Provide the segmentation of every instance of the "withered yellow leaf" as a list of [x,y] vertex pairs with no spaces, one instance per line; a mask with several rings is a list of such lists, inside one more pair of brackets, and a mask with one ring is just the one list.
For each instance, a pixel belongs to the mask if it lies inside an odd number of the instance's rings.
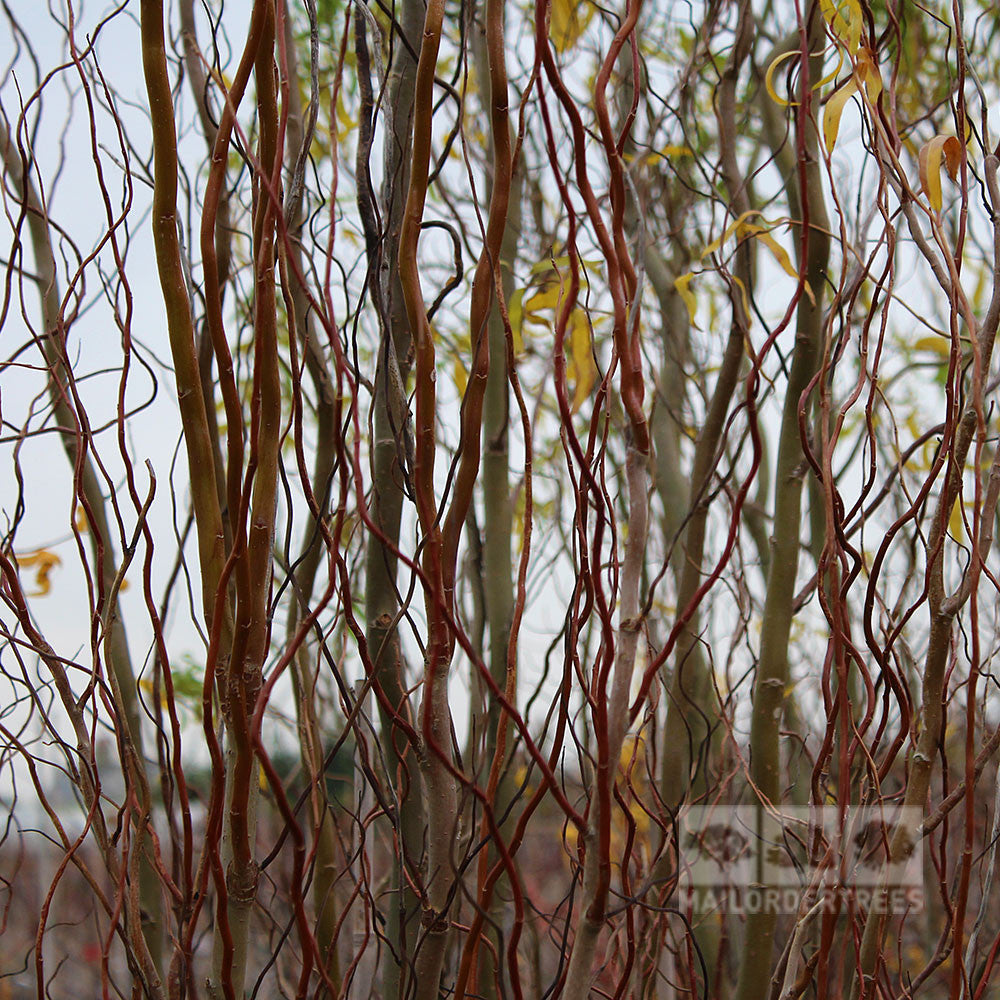
[[43,596],[48,594],[51,589],[50,574],[53,568],[61,564],[61,558],[56,554],[44,548],[16,556],[18,565],[22,568],[34,567],[36,571],[35,576],[35,584],[37,589],[27,596]]
[[532,320],[544,320],[550,318],[558,307],[562,297],[562,288],[560,282],[554,281],[547,283],[529,297],[523,301],[523,314],[525,319]]
[[941,336],[925,336],[916,340],[912,345],[913,349],[920,351],[927,351],[938,355],[944,358],[949,358],[951,349],[949,339]]
[[883,89],[882,82],[878,65],[868,47],[862,47],[858,53],[858,62],[856,72],[858,78],[864,85],[869,100],[874,106]]
[[828,99],[823,116],[823,128],[824,142],[828,153],[832,153],[838,136],[841,117],[846,103],[858,90],[856,80],[852,77]]
[[784,107],[795,106],[798,102],[786,100],[779,95],[774,86],[774,75],[780,65],[791,58],[798,57],[800,54],[798,50],[783,53],[774,59],[767,68],[765,75],[765,87],[768,94],[775,102]]
[[963,152],[962,143],[954,136],[937,135],[921,147],[918,157],[919,175],[920,183],[931,207],[936,212],[940,212],[942,207],[942,195],[940,171],[943,159],[952,181],[956,179]]
[[702,259],[718,251],[732,233],[739,231],[741,235],[741,239],[746,237],[748,228],[746,220],[752,216],[759,215],[759,211],[751,209],[744,212],[727,226],[723,233],[703,250],[701,254]]
[[675,159],[681,157],[693,155],[693,150],[688,146],[681,146],[669,144],[647,154],[644,160],[646,165],[652,165],[662,159]]
[[[752,235],[767,247],[781,268],[791,277],[798,280],[799,276],[797,271],[793,265],[787,252],[768,230],[758,226],[751,226],[754,231]],[[815,306],[815,297],[811,287],[806,281],[803,285],[804,292],[811,303]]]
[[453,378],[460,398],[464,398],[466,388],[468,381],[468,373],[461,359],[457,355],[454,360],[453,373]]
[[[770,233],[777,223],[771,223],[762,218],[763,225],[747,221],[751,216],[760,216],[759,210],[748,210],[727,226],[726,230],[701,253],[702,259],[719,250],[726,240],[735,232],[739,242],[752,238],[757,239],[766,246],[782,269],[793,278],[798,279],[798,273],[791,261],[787,252]],[[806,284],[805,291],[810,300],[815,301],[812,289]],[[678,288],[683,298],[685,292]],[[689,312],[692,307],[689,302]],[[744,288],[743,295],[747,295]]]
[[695,296],[690,287],[690,283],[695,276],[695,272],[689,272],[676,278],[673,283],[676,290],[686,305],[691,323],[694,328],[698,329],[695,319],[697,310],[697,301]]
[[595,7],[589,2],[580,3],[576,0],[552,0],[550,11],[549,36],[557,52],[563,53],[573,46],[586,28],[594,13]]
[[824,17],[839,40],[853,53],[858,49],[863,28],[863,17],[860,3],[856,0],[822,0],[820,6]]
[[583,310],[578,309],[573,312],[568,333],[570,350],[568,361],[568,374],[574,389],[571,411],[576,413],[592,391],[597,375],[597,368],[593,357],[589,324],[586,314]]
[[962,502],[960,496],[954,503],[949,520],[949,532],[956,541],[960,541],[965,537],[964,527]]

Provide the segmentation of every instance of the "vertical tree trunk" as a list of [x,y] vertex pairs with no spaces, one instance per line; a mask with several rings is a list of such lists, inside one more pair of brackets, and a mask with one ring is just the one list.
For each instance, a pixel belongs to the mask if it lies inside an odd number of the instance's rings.
[[[802,226],[799,266],[805,285],[797,307],[795,348],[784,399],[775,475],[775,507],[771,562],[763,614],[760,657],[755,680],[750,742],[750,772],[762,805],[779,805],[783,786],[780,759],[779,725],[788,678],[788,651],[800,547],[803,469],[803,453],[799,421],[803,393],[816,372],[820,355],[823,318],[822,306],[830,242],[820,167],[815,101],[810,103],[812,82],[821,76],[822,58],[806,54],[820,51],[825,28],[818,4],[810,4],[801,36],[802,58],[800,107],[796,109],[796,131],[799,153],[798,186],[788,186],[791,214]],[[748,916],[737,990],[738,1000],[757,1000],[767,994],[776,916],[765,908]]]
[[423,853],[422,802],[416,754],[400,723],[413,724],[408,711],[406,663],[397,626],[400,610],[397,582],[397,558],[404,493],[404,477],[411,473],[407,395],[412,338],[399,277],[399,244],[405,198],[409,182],[414,85],[423,13],[421,0],[401,0],[391,40],[390,59],[383,112],[387,117],[385,144],[385,179],[381,201],[385,238],[380,256],[369,251],[369,279],[382,306],[381,330],[373,398],[372,485],[371,517],[377,532],[369,537],[365,565],[366,641],[373,668],[373,680],[382,693],[378,705],[388,783],[394,790],[399,813],[394,817],[394,848],[386,930],[389,946],[382,949],[381,987],[385,1000],[401,1000],[408,988],[417,931],[412,924],[420,909],[414,889]]

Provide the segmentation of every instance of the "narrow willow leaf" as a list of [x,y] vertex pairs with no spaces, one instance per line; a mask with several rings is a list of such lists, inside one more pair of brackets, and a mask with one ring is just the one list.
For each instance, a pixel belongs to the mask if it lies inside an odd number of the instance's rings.
[[943,159],[952,181],[956,178],[963,153],[962,143],[954,136],[937,135],[921,147],[918,157],[919,175],[920,183],[931,207],[936,213],[942,210],[942,195],[940,171]]
[[575,414],[592,391],[598,373],[591,347],[590,329],[586,313],[578,308],[573,313],[570,321],[571,325],[569,332],[570,350],[568,373],[574,387],[574,394],[571,409]]
[[[788,275],[797,281],[799,277],[798,273],[793,265],[787,252],[769,232],[761,227],[754,226],[754,237],[762,242],[769,250],[775,258],[777,262]],[[815,298],[812,288],[806,283],[802,286],[807,297],[815,306]]]
[[595,11],[595,7],[590,3],[580,3],[575,0],[552,0],[550,16],[549,36],[557,52],[564,53],[574,45],[585,30]]
[[820,6],[825,19],[838,39],[853,53],[858,49],[863,29],[863,16],[860,3],[856,0],[844,0],[840,3],[835,0],[821,0]]
[[869,101],[872,105],[876,104],[879,96],[882,92],[883,86],[878,65],[871,52],[864,47],[858,51],[858,62],[856,72],[858,79],[862,81]]
[[858,90],[856,80],[852,77],[849,81],[832,95],[827,102],[824,112],[823,121],[823,131],[824,141],[828,154],[833,152],[839,131],[840,123],[843,111],[847,102]]
[[949,339],[941,336],[925,336],[916,340],[912,345],[913,350],[930,352],[947,359],[950,355],[951,348]]
[[765,87],[769,95],[775,102],[784,107],[797,106],[797,102],[787,100],[779,96],[774,86],[773,78],[776,71],[780,65],[788,59],[797,57],[801,54],[796,50],[784,53],[775,58],[768,67],[765,76]]
[[965,536],[963,514],[963,508],[961,498],[957,498],[953,506],[949,521],[949,532],[955,540],[959,541],[963,540]]
[[514,291],[507,305],[508,317],[511,326],[514,331],[518,331],[522,325],[523,319],[523,300],[525,293],[525,289],[521,288]]
[[695,272],[689,272],[674,279],[674,286],[684,302],[688,310],[690,322],[695,329],[699,329],[695,320],[697,309],[697,301],[695,296],[690,287],[690,282],[695,276]]
[[675,159],[681,157],[694,155],[692,149],[687,146],[670,145],[669,144],[646,155],[644,161],[646,165],[652,165],[662,159]]
[[529,321],[548,321],[558,308],[563,296],[561,283],[557,281],[552,281],[547,283],[529,297],[523,301],[523,314],[525,319]]
[[47,595],[51,590],[50,573],[54,567],[61,565],[61,558],[55,553],[43,548],[30,553],[22,554],[17,556],[17,561],[20,568],[35,567],[35,582],[36,590],[27,596],[35,597]]
[[[798,280],[799,275],[787,252],[771,234],[771,230],[777,223],[768,223],[765,219],[763,225],[747,222],[748,218],[760,214],[758,210],[748,210],[742,214],[728,226],[722,235],[705,248],[701,255],[703,259],[721,248],[727,239],[735,232],[740,242],[749,238],[755,238],[767,247],[783,270],[790,276]],[[810,300],[815,301],[812,289],[806,284],[805,291]],[[684,292],[679,285],[680,278],[674,282],[684,298]],[[683,279],[689,280],[693,275],[683,275]],[[688,306],[690,312],[692,307],[690,302]]]
[[701,258],[703,259],[718,251],[733,233],[739,231],[743,238],[753,233],[747,233],[748,229],[761,227],[749,227],[746,220],[751,217],[760,214],[758,210],[751,209],[744,212],[726,227],[722,235],[706,247],[701,254]]
[[468,373],[461,359],[456,355],[453,366],[453,378],[459,397],[464,398],[466,388],[468,381]]

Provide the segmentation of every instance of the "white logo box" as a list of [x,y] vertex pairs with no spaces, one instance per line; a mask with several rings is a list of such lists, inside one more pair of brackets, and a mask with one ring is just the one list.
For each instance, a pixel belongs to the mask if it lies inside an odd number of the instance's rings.
[[[920,888],[923,881],[921,811],[888,804],[867,806],[783,807],[778,811],[755,806],[693,806],[684,811],[678,819],[681,887],[730,887],[767,886],[798,888]],[[905,833],[906,849],[894,863],[887,864],[891,842]]]

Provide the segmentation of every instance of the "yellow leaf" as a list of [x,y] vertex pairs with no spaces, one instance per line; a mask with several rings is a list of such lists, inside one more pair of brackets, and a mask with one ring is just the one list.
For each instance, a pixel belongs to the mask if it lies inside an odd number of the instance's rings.
[[538,322],[545,322],[554,314],[558,307],[562,298],[562,290],[561,283],[557,281],[547,283],[523,302],[523,315],[526,320]]
[[355,119],[351,117],[343,103],[343,90],[338,95],[335,111],[337,120],[340,127],[337,128],[337,141],[343,143],[346,139],[357,127],[357,123]]
[[[152,697],[155,692],[154,683],[147,678],[141,678],[138,682],[138,687],[148,695]],[[169,701],[164,690],[161,687],[160,696],[160,705],[165,708],[168,707]]]
[[844,52],[838,48],[837,53],[838,58],[837,63],[831,71],[810,87],[811,91],[816,91],[820,90],[833,81],[837,79],[843,66],[844,60]]
[[36,567],[35,582],[37,589],[27,596],[43,596],[48,594],[51,589],[50,573],[53,568],[61,564],[61,558],[56,554],[44,548],[35,551],[17,556],[17,562],[20,568]]
[[798,50],[793,50],[782,54],[775,58],[768,67],[765,76],[765,87],[769,95],[775,102],[784,107],[797,106],[798,102],[793,101],[789,101],[779,96],[775,89],[773,80],[774,74],[779,66],[788,59],[798,57],[800,54]]
[[949,532],[956,541],[961,541],[964,537],[963,509],[960,496],[955,502],[949,520]]
[[454,360],[453,373],[453,378],[460,398],[464,398],[466,388],[468,381],[468,373],[461,359],[457,355]]
[[597,368],[593,358],[589,325],[586,313],[578,309],[573,312],[570,322],[569,337],[570,351],[568,361],[568,375],[574,386],[574,395],[571,407],[572,412],[576,413],[582,404],[589,396],[596,380]]
[[537,262],[531,269],[530,274],[535,275],[545,275],[545,281],[558,274],[558,269],[562,267],[567,267],[571,264],[571,259],[569,255],[564,255],[557,257],[549,256]]
[[523,324],[524,320],[524,301],[525,289],[518,289],[512,294],[507,306],[507,315],[511,330],[514,350],[515,354],[521,354],[524,350]]
[[[799,276],[797,271],[792,264],[787,252],[767,230],[757,226],[752,226],[754,238],[760,240],[770,251],[784,271],[791,277],[797,281]],[[814,306],[815,298],[812,288],[808,283],[804,283],[803,288],[806,295]]]
[[856,93],[858,88],[855,80],[852,78],[829,98],[824,111],[823,122],[823,132],[825,145],[828,153],[832,153],[838,136],[840,122],[844,107],[849,99]]
[[701,258],[703,259],[719,250],[732,233],[739,231],[743,232],[746,228],[746,220],[750,217],[760,213],[756,210],[748,210],[743,213],[727,226],[722,235],[710,244],[702,251]]
[[[559,279],[561,269],[570,267],[573,263],[574,258],[567,254],[556,257],[550,255],[533,265],[530,271],[531,276],[542,275],[541,285],[550,281]],[[587,260],[576,257],[577,262],[586,269],[594,273],[601,273],[605,263],[601,258]]]
[[552,0],[550,11],[549,36],[557,52],[563,53],[573,46],[586,28],[594,13],[595,7],[589,2],[581,4],[578,0]]
[[737,276],[733,274],[732,280],[740,291],[741,295],[744,312],[747,319],[748,323],[752,321],[752,314],[749,296],[744,282]]
[[986,277],[991,277],[985,267],[980,267],[977,272],[976,284],[971,297],[972,304],[978,310],[983,309],[985,294],[988,287]]
[[232,82],[228,75],[212,69],[210,74],[215,83],[226,93],[228,94],[232,87]]
[[516,356],[522,356],[525,350],[525,345],[523,328],[519,325],[514,325],[511,320],[511,329],[513,350]]
[[880,73],[877,63],[868,49],[864,47],[858,51],[858,63],[856,71],[857,78],[863,82],[870,103],[874,105],[883,89]]
[[956,178],[963,153],[963,146],[955,136],[936,135],[920,149],[918,159],[920,183],[931,207],[936,212],[940,212],[942,207],[942,196],[940,170],[943,158],[952,181]]
[[[702,259],[719,250],[725,241],[735,232],[739,242],[749,238],[759,239],[768,248],[784,271],[797,280],[798,274],[785,250],[770,234],[770,230],[775,225],[764,220],[764,225],[748,222],[749,217],[761,214],[756,210],[748,210],[742,214],[728,226],[722,235],[705,248],[701,255]],[[812,289],[806,284],[805,291],[810,300],[815,301]],[[683,297],[685,293],[678,288]]]
[[[144,677],[138,681],[138,687],[152,698],[155,692],[155,687],[153,682],[149,679]],[[170,707],[170,700],[167,695],[165,686],[161,686],[159,697],[161,707],[166,708]],[[174,705],[183,703],[175,697]],[[177,688],[175,683],[175,696],[177,693]]]
[[653,151],[646,155],[644,161],[646,165],[652,165],[661,159],[670,159],[694,155],[692,150],[689,146],[666,145],[660,149]]
[[698,329],[695,319],[697,310],[697,300],[690,288],[690,282],[695,276],[694,272],[689,272],[680,276],[674,280],[674,286],[684,302],[687,308],[691,324],[696,329]]
[[932,352],[946,359],[950,356],[951,347],[949,339],[941,336],[926,336],[918,339],[912,345],[914,350]]
[[860,3],[856,0],[821,0],[821,9],[824,17],[839,40],[846,45],[851,53],[856,52],[859,46],[863,25],[863,18]]
[[[765,74],[765,87],[768,93],[775,102],[784,107],[797,107],[800,102],[796,100],[787,100],[779,95],[775,89],[773,77],[780,65],[787,60],[801,55],[800,50],[796,49],[781,54],[772,61]],[[810,85],[810,91],[818,91],[834,80],[839,74],[844,62],[844,53],[838,49],[837,54],[837,63],[829,73]]]
[[523,302],[525,289],[518,289],[513,292],[507,305],[508,317],[511,326],[514,331],[519,331],[523,321]]

